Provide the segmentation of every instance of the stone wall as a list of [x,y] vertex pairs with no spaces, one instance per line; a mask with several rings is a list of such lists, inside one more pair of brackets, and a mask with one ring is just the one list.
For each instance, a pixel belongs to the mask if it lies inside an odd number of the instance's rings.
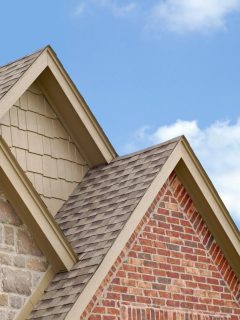
[[14,211],[0,187],[0,320],[10,320],[14,319],[16,315],[28,297],[29,297],[49,265],[38,248],[35,244],[26,226],[22,222]]
[[82,315],[78,314],[81,320],[152,320],[168,319],[209,320],[240,320],[240,282],[222,252],[177,176],[173,173],[157,196],[118,258]]

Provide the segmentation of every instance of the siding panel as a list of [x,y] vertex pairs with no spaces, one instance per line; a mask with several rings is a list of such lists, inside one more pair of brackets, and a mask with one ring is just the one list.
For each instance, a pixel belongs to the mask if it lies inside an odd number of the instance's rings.
[[52,214],[54,215],[69,195],[74,189],[77,183],[81,181],[88,169],[88,165],[75,145],[51,106],[36,83],[31,86],[15,104],[4,116],[0,121],[1,134],[13,153],[16,157],[21,167],[27,174],[33,185],[39,193]]

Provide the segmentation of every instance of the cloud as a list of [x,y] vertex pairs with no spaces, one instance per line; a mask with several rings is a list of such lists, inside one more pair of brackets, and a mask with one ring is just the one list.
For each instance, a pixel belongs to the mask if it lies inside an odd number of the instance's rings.
[[83,14],[86,10],[91,11],[89,10],[94,10],[98,8],[108,10],[115,16],[122,17],[127,15],[134,11],[134,10],[137,6],[135,2],[128,2],[119,4],[118,1],[114,0],[83,0],[76,8],[74,14],[76,16]]
[[239,191],[240,182],[240,119],[235,123],[231,123],[227,121],[219,121],[215,122],[208,127],[201,130],[196,120],[188,121],[178,120],[170,125],[162,126],[153,131],[152,132],[150,126],[145,126],[139,129],[133,136],[132,143],[125,146],[125,151],[129,152],[153,144],[159,143],[180,135],[184,134],[187,138],[220,194],[225,204],[240,227],[240,189]]
[[171,31],[180,33],[185,32],[207,32],[226,28],[226,22],[229,15],[235,12],[240,12],[240,0],[162,0],[153,6],[149,19],[149,25],[154,28],[159,27]]

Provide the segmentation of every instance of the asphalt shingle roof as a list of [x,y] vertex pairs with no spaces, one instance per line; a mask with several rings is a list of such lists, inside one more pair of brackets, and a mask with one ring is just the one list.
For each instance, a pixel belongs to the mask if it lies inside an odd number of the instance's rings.
[[0,68],[0,100],[2,99],[5,94],[9,91],[22,76],[44,50],[46,48],[44,48],[32,54],[24,57],[1,67]]
[[95,168],[89,170],[85,177],[79,184],[69,198],[64,204],[55,217],[57,222],[64,233],[67,239],[77,254],[79,260],[69,272],[58,273],[54,278],[44,294],[41,300],[30,315],[29,319],[48,320],[56,319],[63,320],[97,269],[132,213],[150,185],[165,163],[181,138],[177,138],[161,144],[155,147],[146,149],[140,152],[114,159],[110,164]]

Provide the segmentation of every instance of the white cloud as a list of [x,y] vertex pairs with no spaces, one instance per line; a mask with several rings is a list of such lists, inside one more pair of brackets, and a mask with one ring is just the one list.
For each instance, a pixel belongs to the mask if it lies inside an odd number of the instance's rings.
[[135,2],[128,2],[119,4],[119,2],[115,0],[83,0],[76,8],[74,14],[77,16],[81,15],[81,14],[87,10],[89,11],[98,8],[108,10],[115,16],[122,17],[127,15],[134,11],[134,10],[137,6]]
[[160,0],[153,8],[150,17],[150,23],[151,27],[155,28],[160,26],[161,28],[176,32],[208,32],[213,30],[224,29],[226,28],[226,21],[229,14],[240,11],[240,0]]
[[126,150],[129,152],[150,144],[156,144],[180,135],[184,134],[187,138],[220,194],[225,204],[240,227],[240,224],[240,153],[240,119],[235,123],[233,124],[227,121],[224,122],[218,121],[214,123],[205,129],[201,129],[196,121],[185,121],[179,120],[172,124],[160,127],[152,133],[149,127],[147,126],[140,128],[134,135],[132,143],[126,146]]

